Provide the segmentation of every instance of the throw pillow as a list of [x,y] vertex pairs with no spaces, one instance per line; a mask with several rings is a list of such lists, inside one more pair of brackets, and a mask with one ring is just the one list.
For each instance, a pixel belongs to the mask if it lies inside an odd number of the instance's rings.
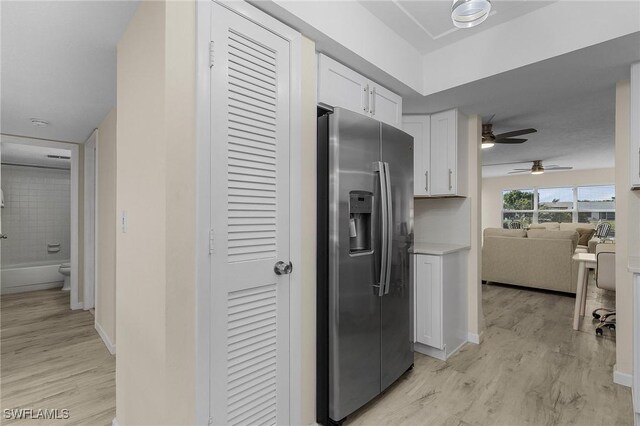
[[591,239],[597,230],[594,229],[582,228],[578,228],[575,230],[579,233],[578,245],[587,246],[588,246],[590,238]]

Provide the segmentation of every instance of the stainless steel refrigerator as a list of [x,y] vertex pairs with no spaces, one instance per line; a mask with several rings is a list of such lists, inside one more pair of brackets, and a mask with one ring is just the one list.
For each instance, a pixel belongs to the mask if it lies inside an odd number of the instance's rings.
[[331,112],[318,117],[318,278],[317,308],[318,326],[318,397],[317,406],[318,422],[324,424],[338,423],[386,389],[413,365],[409,255],[413,234],[413,138],[399,129],[350,111],[338,108]]

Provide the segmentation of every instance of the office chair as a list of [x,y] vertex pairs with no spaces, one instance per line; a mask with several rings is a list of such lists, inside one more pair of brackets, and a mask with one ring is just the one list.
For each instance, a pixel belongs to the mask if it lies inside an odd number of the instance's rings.
[[606,222],[602,222],[596,227],[596,231],[594,236],[599,239],[603,240],[609,235],[611,228],[611,227],[610,223]]
[[522,229],[522,225],[521,222],[517,221],[511,221],[508,226],[510,230],[511,229]]
[[[598,244],[596,247],[596,273],[595,278],[597,287],[606,290],[615,291],[615,244]],[[592,312],[593,318],[600,320],[595,330],[597,335],[602,336],[604,327],[615,331],[616,317],[616,311],[605,308],[598,308]]]

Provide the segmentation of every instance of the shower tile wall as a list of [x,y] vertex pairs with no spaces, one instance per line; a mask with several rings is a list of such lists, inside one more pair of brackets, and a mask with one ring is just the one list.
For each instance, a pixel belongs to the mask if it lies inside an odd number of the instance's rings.
[[[70,170],[47,169],[21,166],[1,165],[1,183],[4,194],[5,207],[1,209],[2,221],[2,230],[9,238],[2,243],[2,252],[1,267],[28,264],[42,264],[66,261],[70,258]],[[48,253],[47,244],[59,244],[61,250],[57,253]]]

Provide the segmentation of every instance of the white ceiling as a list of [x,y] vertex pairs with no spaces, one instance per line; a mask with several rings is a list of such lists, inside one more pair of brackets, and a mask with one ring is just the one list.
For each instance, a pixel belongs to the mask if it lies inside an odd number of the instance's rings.
[[52,159],[47,157],[47,155],[65,156],[69,157],[72,153],[68,150],[30,145],[19,144],[4,142],[1,145],[1,159],[3,164],[13,164],[32,165],[70,169],[70,160],[66,159]]
[[[116,92],[116,44],[125,29],[137,6],[137,1],[3,1],[1,27],[2,98],[1,133],[73,142],[84,142],[115,104]],[[37,128],[30,123],[31,118],[38,118],[51,122],[47,128]]]
[[640,60],[640,32],[626,36],[458,87],[425,97],[403,98],[404,113],[429,113],[456,107],[467,113],[480,114],[485,121],[494,114],[494,134],[530,127],[536,128],[538,133],[525,136],[529,141],[519,145],[498,145],[483,152],[483,177],[506,175],[512,168],[529,167],[532,160],[545,160],[545,164],[553,164],[583,169],[614,167],[615,82],[629,78],[629,64]]
[[383,1],[359,0],[360,3],[391,29],[407,41],[423,55],[506,22],[553,3],[555,1],[511,0],[493,0],[491,15],[484,23],[474,28],[461,30],[453,26],[451,19],[451,10],[452,2],[447,0],[432,0],[428,1],[400,0]]

